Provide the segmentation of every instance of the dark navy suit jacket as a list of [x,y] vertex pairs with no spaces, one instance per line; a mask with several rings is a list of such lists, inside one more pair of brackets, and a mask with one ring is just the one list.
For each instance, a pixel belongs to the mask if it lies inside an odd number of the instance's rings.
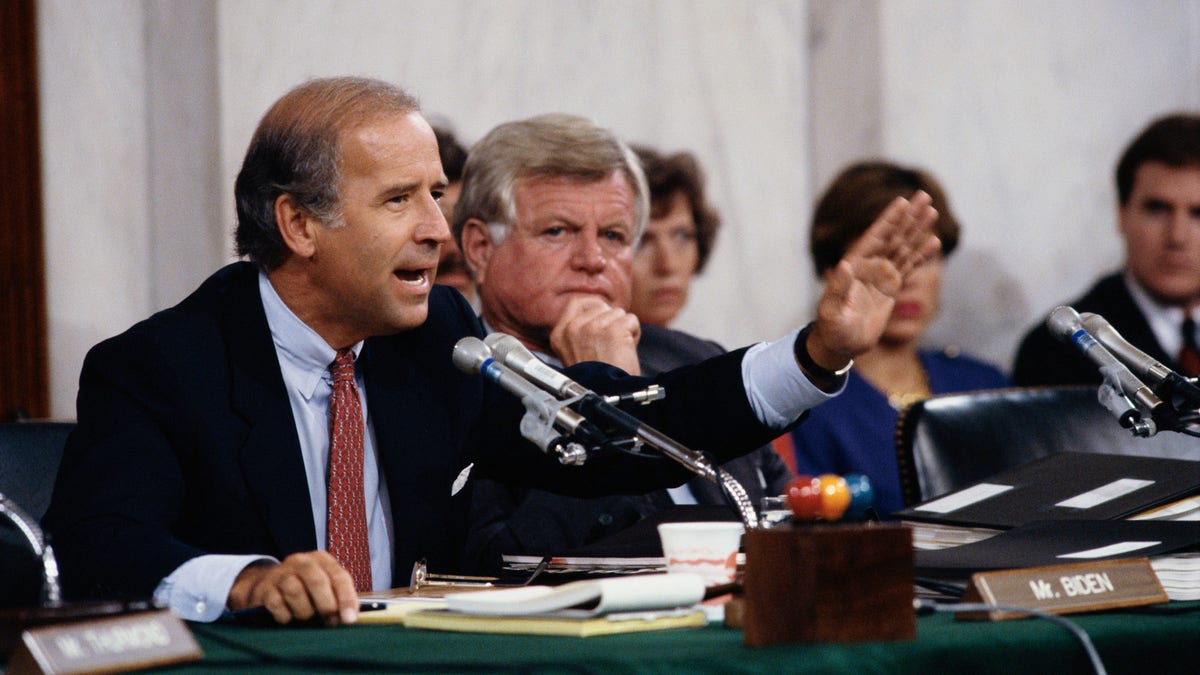
[[[1015,384],[1021,386],[1047,385],[1092,384],[1099,385],[1102,380],[1098,367],[1074,347],[1054,337],[1043,322],[1032,329],[1021,342],[1015,360],[1012,377]],[[1167,354],[1159,344],[1148,322],[1135,302],[1119,272],[1100,279],[1086,294],[1072,302],[1071,306],[1079,312],[1090,312],[1103,316],[1128,342],[1173,370],[1178,370],[1175,356]]]
[[[84,360],[77,403],[78,425],[68,441],[45,526],[52,539],[68,597],[128,595],[147,598],[162,578],[193,557],[208,553],[285,555],[317,548],[310,502],[295,424],[257,286],[257,268],[243,261],[221,269],[184,301],[95,346]],[[456,570],[461,557],[468,489],[452,497],[450,487],[463,468],[474,461],[476,475],[587,495],[646,490],[683,481],[690,475],[670,461],[615,454],[593,458],[584,468],[563,467],[517,435],[520,408],[514,397],[452,366],[452,346],[463,336],[482,334],[475,313],[457,292],[439,285],[430,296],[428,321],[412,331],[366,340],[360,359],[383,474],[387,482],[394,525],[394,573],[404,579],[415,560],[426,558],[432,570]],[[725,457],[753,449],[774,434],[756,421],[741,384],[740,353],[711,361],[708,367],[662,378],[675,399],[634,412],[665,433]],[[599,364],[585,364],[569,373],[600,393],[639,388],[647,383]]]
[[[589,499],[570,497],[517,487],[486,479],[477,484],[471,507],[471,524],[466,546],[467,566],[480,573],[499,574],[503,568],[502,555],[532,555],[565,554],[624,531],[645,517],[669,507],[673,502],[664,490],[638,495],[614,495]],[[645,376],[651,376],[725,353],[719,345],[681,332],[644,324],[637,354]],[[764,495],[782,495],[792,475],[780,458],[768,444],[745,456],[723,463],[722,467],[741,483],[756,508]],[[701,477],[693,476],[687,483],[699,505],[726,505],[725,496],[719,486]],[[656,555],[657,541],[650,538],[642,555]],[[676,394],[668,390],[665,401]],[[736,519],[736,512],[731,509],[728,516]]]

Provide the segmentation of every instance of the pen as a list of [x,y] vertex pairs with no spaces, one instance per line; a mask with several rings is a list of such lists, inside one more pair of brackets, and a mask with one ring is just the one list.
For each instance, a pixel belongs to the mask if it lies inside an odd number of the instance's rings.
[[549,566],[553,560],[553,556],[547,555],[541,559],[541,560],[527,579],[522,584],[523,586],[527,586],[531,584],[535,578],[539,577]]
[[[264,606],[257,606],[244,609],[228,612],[227,617],[235,621],[252,623],[263,622],[272,622],[272,616],[269,610]],[[359,613],[386,609],[388,603],[380,601],[364,601],[359,604]]]

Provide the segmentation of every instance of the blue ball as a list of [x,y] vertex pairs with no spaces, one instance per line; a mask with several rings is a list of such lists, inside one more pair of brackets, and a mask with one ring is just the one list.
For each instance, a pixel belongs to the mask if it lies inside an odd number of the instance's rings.
[[873,489],[867,475],[854,473],[844,475],[852,498],[845,514],[847,519],[858,520],[865,518],[867,511],[873,504]]

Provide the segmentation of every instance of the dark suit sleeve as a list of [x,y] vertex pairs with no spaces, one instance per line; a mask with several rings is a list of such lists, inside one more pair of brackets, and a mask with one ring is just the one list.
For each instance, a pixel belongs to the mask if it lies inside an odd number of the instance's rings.
[[[759,421],[746,395],[741,368],[746,349],[741,349],[714,357],[697,364],[667,371],[654,378],[654,382],[662,386],[666,392],[665,398],[651,405],[634,407],[630,410],[652,426],[690,448],[707,453],[720,462],[744,455],[770,442],[780,431],[768,429]],[[622,380],[622,372],[609,366],[590,379],[590,386],[601,394],[620,389],[629,390],[629,383]],[[645,383],[634,380],[639,388]]]
[[257,270],[247,263],[235,263],[214,274],[189,298],[91,349],[81,371],[76,426],[66,445],[51,504],[44,521],[57,555],[67,597],[149,597],[161,580],[189,559],[208,553],[284,555],[313,547],[315,536],[298,437],[257,289]]
[[638,508],[645,500],[633,496],[615,495],[593,498],[576,498],[536,490],[522,489],[489,480],[474,481],[471,503],[471,527],[465,542],[464,568],[476,573],[496,575],[501,573],[503,555],[513,553],[529,555],[553,555],[564,554],[592,542],[614,534],[637,522],[649,508]]
[[[634,406],[627,411],[662,433],[690,449],[709,454],[718,464],[748,453],[766,444],[779,433],[764,426],[757,418],[747,399],[741,373],[742,349],[703,362],[664,373],[652,380],[665,388],[667,397],[648,406]],[[531,443],[522,441],[526,452],[498,453],[486,450],[481,456],[479,469],[492,478],[579,496],[596,496],[617,492],[638,493],[684,483],[692,474],[671,460],[658,457],[634,457],[618,452],[600,453],[589,459],[583,471],[576,467],[562,467],[554,458],[535,452]],[[617,368],[597,363],[583,363],[566,370],[568,376],[601,395],[640,390],[652,381],[629,376]],[[484,427],[491,438],[513,441],[521,411],[513,409],[514,396],[499,391],[500,399],[487,407],[491,419]],[[503,443],[483,443],[484,450],[511,447]]]
[[[150,596],[157,582],[187,560],[203,552],[174,539],[170,529],[179,516],[185,487],[180,466],[171,452],[163,427],[161,402],[169,399],[167,373],[154,372],[156,346],[135,336],[119,344],[113,340],[99,345],[85,357],[77,403],[78,423],[67,444],[51,504],[43,523],[52,536],[68,597]],[[128,585],[114,586],[115,580],[128,580]],[[110,555],[95,555],[102,550]]]
[[[644,494],[612,495],[583,499],[531,489],[519,489],[490,480],[475,480],[464,564],[469,569],[495,574],[505,553],[534,555],[565,554],[618,533],[671,502],[664,490],[645,491],[686,480],[700,504],[726,504],[719,487],[686,471],[671,460],[636,458],[612,452],[591,459],[584,469],[572,469],[559,485],[545,484],[549,490],[586,494],[567,487],[572,476],[587,475],[591,491],[600,486]],[[667,398],[648,407],[633,407],[627,412],[645,416],[648,423],[691,449],[708,451],[717,456],[728,456],[730,447],[742,452],[739,443],[752,443],[760,425],[751,413],[737,412],[740,405],[748,409],[741,377],[741,359],[737,355],[696,368],[671,373],[666,371],[724,353],[718,345],[674,331],[646,325],[638,349],[643,372],[656,376],[667,390]],[[766,494],[781,494],[790,476],[785,465],[768,444],[721,465],[743,484],[755,504]],[[601,393],[614,393],[646,386],[651,380],[632,379],[606,366],[591,363],[570,369],[568,375]],[[611,473],[605,477],[605,464],[612,462]]]

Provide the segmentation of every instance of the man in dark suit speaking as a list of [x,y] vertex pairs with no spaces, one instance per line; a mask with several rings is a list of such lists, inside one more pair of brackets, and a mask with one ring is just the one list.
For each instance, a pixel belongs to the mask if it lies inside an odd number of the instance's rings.
[[[357,77],[309,81],[284,95],[266,113],[252,139],[236,183],[238,253],[249,259],[220,269],[186,299],[93,348],[84,361],[77,401],[77,428],[69,439],[45,525],[53,539],[67,596],[152,596],[188,620],[212,621],[226,611],[265,606],[279,623],[316,616],[333,625],[357,620],[357,592],[388,587],[422,557],[435,569],[453,570],[461,554],[465,501],[472,477],[482,475],[585,495],[677,484],[688,475],[669,461],[600,456],[581,469],[561,466],[518,435],[519,406],[511,396],[453,367],[450,353],[460,337],[483,335],[472,309],[455,290],[432,285],[440,247],[451,235],[437,202],[445,183],[434,133],[409,94],[387,83]],[[928,230],[934,215],[926,200],[897,203],[877,229],[878,241],[845,261],[840,282],[827,292],[807,340],[772,343],[710,360],[702,368],[662,375],[661,382],[676,391],[704,392],[638,411],[650,425],[723,459],[759,446],[818,400],[813,382],[832,390],[839,384],[831,375],[877,339],[905,274],[938,246]],[[597,364],[570,372],[594,390],[636,389],[646,382]]]

